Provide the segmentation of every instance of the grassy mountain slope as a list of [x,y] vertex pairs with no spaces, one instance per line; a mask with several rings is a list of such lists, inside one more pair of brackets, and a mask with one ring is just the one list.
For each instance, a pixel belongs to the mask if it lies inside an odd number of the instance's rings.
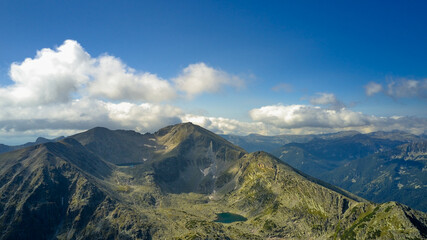
[[[191,124],[179,124],[162,129],[147,138],[156,148],[145,146],[147,139],[139,134],[119,130],[120,136],[115,135],[118,131],[102,130],[101,138],[88,131],[85,138],[72,137],[56,143],[48,143],[0,155],[0,239],[226,239],[276,239],[281,238],[314,239],[340,238],[345,239],[362,238],[404,238],[421,239],[427,237],[427,217],[425,213],[417,212],[397,203],[374,204],[301,173],[269,154],[262,152],[249,153],[206,130]],[[121,164],[134,161],[138,155],[124,152],[119,149],[108,149],[128,142],[128,149],[144,148],[140,154],[150,151],[150,158],[138,164]],[[230,212],[247,217],[246,221],[227,223],[215,222],[216,213]],[[125,156],[130,157],[126,160],[118,161]],[[100,148],[105,143],[107,148]]]

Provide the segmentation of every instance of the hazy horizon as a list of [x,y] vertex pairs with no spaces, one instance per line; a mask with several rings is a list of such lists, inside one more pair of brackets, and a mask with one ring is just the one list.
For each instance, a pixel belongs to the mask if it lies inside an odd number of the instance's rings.
[[[249,133],[244,135],[232,134],[218,134],[221,136],[222,135],[237,136],[244,136],[242,137],[253,135],[257,135],[267,137],[273,137],[291,135],[321,135],[334,134],[344,132],[351,132],[356,130],[346,130],[348,131],[327,132],[299,134],[289,134],[269,135],[265,135],[257,133]],[[27,143],[31,143],[36,142],[38,138],[44,138],[49,140],[53,140],[57,138],[61,138],[63,137],[67,138],[73,135],[59,135],[57,136],[46,136],[48,137],[40,136],[28,137],[25,139],[29,139],[22,142],[11,142],[7,144],[0,142],[0,144],[4,144],[10,146],[16,146],[23,145]],[[364,133],[357,131],[355,131],[364,134],[368,134],[378,132],[382,132],[382,131],[364,132]],[[117,129],[109,129],[112,130],[125,130],[125,131],[129,130],[134,131],[133,129],[129,129],[119,128]],[[389,131],[384,131],[384,132],[388,133],[392,133],[398,131],[400,132],[402,130],[393,130]],[[87,130],[83,130],[76,132],[77,134],[83,132],[90,130],[91,129],[85,129]],[[423,136],[427,133],[423,133],[421,134],[414,134],[417,136]],[[150,133],[154,133],[153,131],[151,132],[140,132],[141,134]],[[95,128],[99,127],[104,128],[103,126],[97,126],[93,128]],[[403,131],[404,132],[408,133],[409,132]]]

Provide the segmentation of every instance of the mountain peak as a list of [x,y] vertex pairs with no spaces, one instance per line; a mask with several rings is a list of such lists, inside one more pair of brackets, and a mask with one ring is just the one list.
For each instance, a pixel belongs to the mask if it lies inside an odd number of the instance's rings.
[[[217,135],[192,123],[183,123],[164,128],[153,134],[140,134],[134,131],[112,130],[98,127],[57,142],[47,143],[0,155],[0,196],[0,239],[36,238],[123,239],[163,239],[167,238],[188,239],[233,239],[302,238],[306,239],[357,238],[363,239],[381,237],[385,239],[416,238],[425,238],[426,215],[394,204],[373,204],[299,172],[267,152],[259,151],[248,153]],[[243,217],[248,220],[237,224],[226,224],[215,219],[219,212]]]
[[37,138],[35,143],[38,144],[45,143],[50,141],[52,141],[48,139],[43,137],[39,137]]
[[194,124],[190,122],[185,122],[187,123],[181,123],[173,125],[172,125],[159,129],[155,134],[159,136],[163,136],[171,132],[185,132],[190,133],[195,131],[196,130],[205,130],[199,126]]
[[91,129],[87,130],[87,132],[96,133],[103,133],[113,131],[105,127],[97,126],[99,127],[95,127]]
[[239,147],[234,145],[218,135],[206,129],[194,124],[190,122],[168,126],[161,129],[154,134],[157,138],[160,144],[165,145],[169,150],[174,148],[181,143],[190,141],[202,143],[208,146],[210,142],[217,143],[224,145],[230,146],[235,149],[238,149],[238,151],[245,152],[244,150]]

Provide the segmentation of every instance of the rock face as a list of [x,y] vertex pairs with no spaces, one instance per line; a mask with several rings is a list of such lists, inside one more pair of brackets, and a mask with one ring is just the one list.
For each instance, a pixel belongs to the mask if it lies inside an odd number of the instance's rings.
[[[189,123],[166,127],[153,134],[141,134],[130,131],[113,131],[103,128],[97,128],[72,136],[61,141],[34,146],[0,155],[0,239],[281,239],[334,239],[422,239],[427,237],[427,215],[397,203],[374,204],[345,191],[304,174],[265,152],[248,153],[211,132]],[[246,217],[246,221],[227,223],[214,222],[218,213],[234,213]]]

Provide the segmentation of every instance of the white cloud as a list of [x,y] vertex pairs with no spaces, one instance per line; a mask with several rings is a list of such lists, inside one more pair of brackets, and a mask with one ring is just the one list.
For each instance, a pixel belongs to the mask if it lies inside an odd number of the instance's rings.
[[210,117],[187,114],[181,117],[182,122],[192,122],[192,123],[203,127],[218,134],[225,134],[246,135],[250,133],[270,134],[269,130],[265,124],[260,122],[243,122],[233,119],[218,117]]
[[372,82],[368,83],[365,87],[365,92],[367,96],[371,96],[382,91],[383,89],[382,85],[374,82]]
[[155,131],[165,126],[182,122],[181,121],[180,116],[182,115],[182,111],[178,108],[172,106],[166,105],[160,105],[148,103],[141,104],[137,105],[131,103],[123,102],[118,104],[106,103],[106,108],[108,112],[109,119],[115,123],[119,123],[120,127],[130,128],[140,132]]
[[10,77],[14,84],[0,89],[0,104],[30,105],[34,106],[62,102],[67,102],[78,96],[86,96],[111,100],[138,101],[159,102],[174,99],[178,96],[177,89],[192,97],[205,92],[217,92],[224,86],[231,86],[238,87],[243,85],[243,81],[238,77],[210,67],[203,63],[191,64],[183,70],[181,74],[173,80],[174,86],[168,81],[148,72],[139,72],[129,67],[116,57],[105,55],[95,58],[91,57],[82,47],[79,43],[73,40],[66,40],[63,44],[55,49],[46,48],[39,51],[34,58],[27,58],[21,63],[13,63],[10,70]]
[[[97,126],[102,126],[114,129],[131,129],[142,132],[154,131],[164,126],[181,122],[191,121],[217,133],[246,135],[252,132],[265,135],[318,133],[352,129],[364,132],[370,131],[399,129],[415,133],[424,131],[427,124],[427,119],[403,117],[384,118],[366,115],[343,108],[343,104],[333,94],[321,93],[311,99],[311,103],[328,107],[333,109],[327,109],[316,106],[294,105],[273,105],[251,110],[249,114],[253,121],[245,122],[227,118],[190,115],[175,106],[161,102],[177,98],[181,93],[190,98],[206,92],[215,93],[227,86],[238,87],[243,85],[243,81],[238,77],[210,67],[203,63],[192,64],[185,68],[177,78],[170,80],[163,79],[154,74],[146,72],[139,72],[129,67],[116,57],[104,55],[95,58],[90,56],[77,41],[68,40],[55,49],[41,49],[34,58],[28,58],[20,63],[13,63],[9,72],[13,85],[0,87],[0,142],[18,140],[22,143],[23,136],[39,136],[52,137],[71,134]],[[426,95],[427,81],[401,80],[388,86],[387,92],[390,96],[401,97],[413,96],[422,97]],[[287,85],[279,85],[278,90],[287,90]],[[369,92],[374,94],[382,89]]]
[[310,99],[310,103],[314,104],[315,105],[325,105],[334,104],[337,100],[334,94],[326,93],[317,93],[317,96]]
[[157,102],[172,99],[176,97],[175,91],[168,81],[160,78],[157,75],[149,73],[138,73],[133,69],[127,66],[120,60],[112,56],[105,55],[97,58],[91,73],[94,79],[89,85],[89,91],[91,95],[102,97],[115,100],[138,100],[155,101]]
[[83,95],[114,100],[127,100],[152,101],[158,102],[171,99],[176,97],[175,91],[169,82],[158,77],[154,74],[148,73],[139,73],[127,66],[120,60],[112,56],[104,55],[97,58],[93,58],[83,49],[79,43],[73,40],[66,40],[63,44],[54,50],[48,48],[38,51],[36,57],[32,59],[28,58],[21,63],[13,63],[10,70],[10,77],[14,84],[0,89],[0,105],[13,104],[23,106],[29,105],[33,106],[38,105],[62,103],[72,100],[75,95]]
[[99,100],[85,98],[83,99],[75,100],[65,103],[35,107],[20,107],[18,110],[14,107],[4,107],[0,113],[0,127],[3,131],[22,132],[37,130],[83,130],[99,126],[109,127],[114,129],[119,128],[133,129],[142,132],[153,131],[170,124],[180,123],[181,110],[172,106],[147,103],[141,104],[137,104],[126,102],[116,103],[106,102]]
[[371,82],[365,86],[366,95],[371,96],[377,93],[382,92],[391,97],[396,99],[399,98],[427,98],[427,79],[418,80],[410,79],[406,79],[402,78],[397,80],[390,81],[385,89],[380,83]]
[[78,88],[89,80],[87,73],[92,63],[91,58],[76,41],[68,40],[55,50],[47,49],[43,49],[39,51],[34,59],[28,58],[21,63],[12,63],[10,71],[10,77],[14,84],[0,89],[0,105],[35,105],[62,102],[66,102],[70,100],[72,95]]
[[[169,105],[161,104],[160,102],[178,98],[177,89],[178,85],[184,87],[180,89],[190,95],[217,91],[224,85],[236,86],[242,84],[241,80],[234,76],[207,66],[203,63],[189,65],[175,81],[177,85],[154,74],[147,72],[138,72],[125,64],[118,58],[105,54],[95,58],[90,56],[79,43],[73,40],[66,40],[62,45],[54,49],[45,48],[37,52],[35,58],[28,58],[20,63],[12,63],[10,70],[10,77],[14,84],[0,87],[0,137],[20,134],[31,136],[38,134],[45,136],[50,136],[55,133],[72,133],[97,126],[132,129],[143,132],[156,130],[167,125],[181,122],[182,112],[179,108]],[[196,91],[189,90],[185,91],[187,84],[196,83]],[[202,85],[197,85],[198,80],[203,81]]]
[[390,82],[387,87],[387,89],[386,94],[394,98],[427,98],[427,79],[420,80],[406,79],[398,79],[400,80]]
[[353,126],[361,126],[366,125],[369,121],[369,117],[360,113],[351,111],[346,109],[335,110],[325,109],[316,106],[296,105],[282,106],[284,105],[272,105],[270,106],[266,106],[256,109],[252,109],[249,113],[251,117],[254,121],[260,121],[281,128],[295,128],[308,127],[329,128],[333,128]]
[[213,93],[217,92],[225,85],[239,87],[243,85],[243,81],[238,77],[216,69],[210,67],[203,63],[199,63],[195,64],[191,64],[183,70],[181,74],[176,78],[174,80],[177,88],[182,91],[186,93],[189,98],[190,98],[205,92]]
[[397,116],[391,117],[379,117],[352,111],[344,108],[337,110],[325,109],[317,106],[295,105],[272,105],[250,110],[250,117],[255,121],[270,125],[279,129],[289,129],[295,132],[299,129],[299,133],[333,132],[347,130],[356,130],[362,132],[383,131],[400,130],[410,132],[414,134],[422,134],[426,129],[427,123],[427,119],[423,118]]
[[332,107],[336,109],[340,109],[346,106],[342,103],[342,102],[338,100],[334,94],[330,93],[317,93],[315,97],[313,97],[310,99],[310,103],[314,105],[327,105]]
[[[331,133],[341,131],[355,130],[363,133],[367,133],[375,131],[385,131],[400,130],[416,134],[422,134],[426,129],[427,123],[427,119],[423,118],[395,116],[393,117],[382,117],[370,116],[348,110],[343,110],[339,111],[324,109],[318,107],[298,105],[285,106],[279,105],[261,107],[264,116],[259,112],[252,110],[250,114],[257,114],[253,122],[244,122],[233,119],[217,117],[209,117],[196,115],[186,114],[180,117],[182,122],[191,122],[219,134],[224,134],[247,135],[252,133],[264,135],[299,134],[308,134]],[[293,113],[281,122],[271,116],[276,116],[285,109],[292,110],[306,108],[305,112]],[[320,114],[320,116],[315,117],[309,113]]]

